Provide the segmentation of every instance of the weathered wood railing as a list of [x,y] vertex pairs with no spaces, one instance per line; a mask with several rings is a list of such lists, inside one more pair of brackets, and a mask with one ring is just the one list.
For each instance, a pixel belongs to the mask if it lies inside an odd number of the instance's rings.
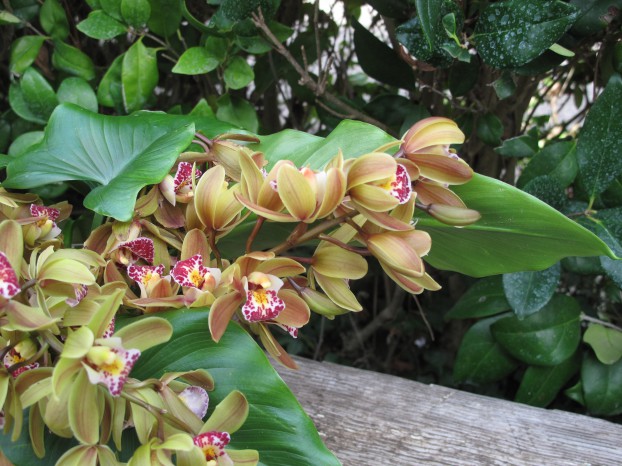
[[300,368],[297,372],[278,367],[279,372],[315,423],[325,443],[346,466],[421,466],[433,465],[470,466],[485,465],[586,466],[622,465],[622,426],[598,419],[562,411],[541,409],[437,386],[428,385],[396,377],[333,364],[297,359]]

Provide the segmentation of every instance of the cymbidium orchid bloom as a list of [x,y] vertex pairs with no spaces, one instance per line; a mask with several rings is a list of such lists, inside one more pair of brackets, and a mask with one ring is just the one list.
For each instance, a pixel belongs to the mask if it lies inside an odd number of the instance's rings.
[[160,183],[159,187],[162,194],[173,206],[178,202],[187,203],[191,201],[194,195],[193,186],[197,179],[202,175],[201,171],[195,168],[194,173],[194,180],[192,176],[193,170],[193,164],[186,162],[179,162],[175,176],[167,175],[164,180]]
[[0,250],[0,295],[6,299],[11,299],[20,292],[20,287],[18,278],[5,253]]
[[228,432],[210,431],[198,435],[193,438],[194,444],[199,447],[204,454],[207,466],[232,466],[235,465],[227,453],[226,454],[225,447],[230,443],[230,436]]
[[89,349],[82,364],[87,371],[89,380],[92,384],[102,384],[106,386],[112,396],[119,396],[133,366],[140,355],[140,351],[136,349],[127,349],[123,348],[120,338],[114,337],[96,340],[96,344]]
[[252,322],[271,320],[275,319],[285,307],[284,301],[278,296],[278,292],[283,285],[283,281],[276,276],[254,271],[248,277],[244,277],[243,281],[246,294],[246,300],[242,307],[242,314],[247,321]]
[[60,215],[60,210],[52,207],[47,207],[35,204],[31,204],[29,208],[31,216],[36,218],[36,221],[26,226],[24,235],[26,243],[32,245],[36,240],[43,241],[56,238],[61,233],[61,229],[57,226],[56,221]]
[[147,292],[160,281],[164,272],[164,265],[162,264],[155,266],[143,266],[132,264],[130,264],[127,269],[127,274],[129,278],[137,282],[141,290],[141,297],[147,297],[151,293]]
[[209,404],[209,396],[207,392],[204,388],[197,386],[191,386],[186,388],[177,395],[191,411],[200,419],[206,416]]
[[[33,340],[26,338],[18,343],[9,351],[5,355],[3,359],[4,367],[8,369],[14,365],[31,359],[37,352],[37,347]],[[24,372],[39,367],[39,362],[34,362],[20,367],[11,373],[14,378]]]
[[153,263],[155,251],[152,238],[140,237],[132,240],[121,242],[109,252],[116,262],[126,266],[134,263],[141,259],[142,259],[149,263]]
[[199,253],[185,260],[181,260],[177,262],[171,271],[171,275],[177,283],[184,287],[195,288],[199,290],[213,292],[220,282],[221,277],[221,273],[220,269],[207,267],[203,265],[203,258]]

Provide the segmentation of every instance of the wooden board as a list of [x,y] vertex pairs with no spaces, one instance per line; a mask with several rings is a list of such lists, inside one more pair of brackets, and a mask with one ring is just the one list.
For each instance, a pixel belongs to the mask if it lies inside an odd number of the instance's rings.
[[393,376],[327,363],[296,359],[300,366],[299,372],[280,367],[276,368],[312,419],[326,444],[346,466],[391,466],[446,465],[457,466],[496,465],[579,466],[622,465],[622,426],[599,419],[561,411],[540,409],[512,402],[472,394],[439,386],[427,385]]

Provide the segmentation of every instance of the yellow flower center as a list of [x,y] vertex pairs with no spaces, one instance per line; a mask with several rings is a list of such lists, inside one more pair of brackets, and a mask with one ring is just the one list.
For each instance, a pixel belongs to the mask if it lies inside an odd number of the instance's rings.
[[120,375],[124,368],[124,364],[121,358],[116,357],[114,361],[110,364],[103,364],[99,367],[101,371],[107,372],[114,376]]
[[269,302],[269,298],[266,292],[262,289],[260,289],[252,291],[253,297],[253,299],[257,305],[262,306],[266,306]]
[[190,273],[189,280],[198,288],[200,288],[204,281],[204,278],[197,269],[195,269]]
[[207,461],[213,460],[217,457],[217,453],[214,446],[210,445],[208,446],[202,447],[202,450],[205,456],[206,460],[209,460]]

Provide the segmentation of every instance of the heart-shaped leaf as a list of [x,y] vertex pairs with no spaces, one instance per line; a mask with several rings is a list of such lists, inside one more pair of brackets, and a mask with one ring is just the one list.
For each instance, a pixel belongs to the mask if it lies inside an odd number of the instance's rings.
[[580,318],[581,310],[577,301],[567,295],[555,295],[547,305],[538,312],[521,320],[515,315],[500,320],[491,326],[493,336],[511,355],[528,364],[550,366],[559,364],[569,358],[576,350],[580,341]]
[[149,113],[128,117],[114,117],[95,114],[71,104],[62,104],[54,112],[46,129],[43,141],[28,152],[10,162],[7,168],[8,177],[3,185],[9,188],[25,189],[68,180],[84,180],[99,185],[86,196],[83,205],[99,213],[124,221],[131,220],[136,194],[145,185],[159,183],[169,171],[182,150],[190,144],[194,134],[195,126],[187,119],[177,119],[163,114]]

